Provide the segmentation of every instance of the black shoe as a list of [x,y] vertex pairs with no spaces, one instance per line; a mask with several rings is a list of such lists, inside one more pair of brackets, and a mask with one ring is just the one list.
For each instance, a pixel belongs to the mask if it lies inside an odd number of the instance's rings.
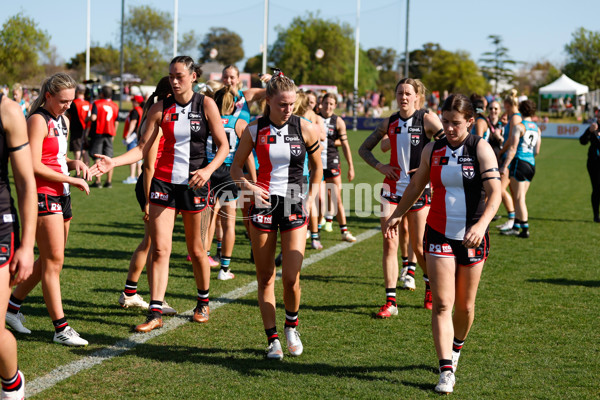
[[94,188],[102,188],[102,186],[100,182],[95,182],[90,185],[89,186],[89,187]]
[[112,188],[112,183],[110,182],[106,182],[103,187],[106,188]]
[[277,267],[281,266],[282,262],[282,253],[280,252],[278,256],[275,259],[275,264]]
[[502,218],[500,215],[495,215],[492,220],[492,221],[496,221]]
[[600,217],[594,217],[594,222],[599,223],[600,223]]
[[529,231],[521,231],[517,236],[517,237],[522,238],[529,238],[530,236]]

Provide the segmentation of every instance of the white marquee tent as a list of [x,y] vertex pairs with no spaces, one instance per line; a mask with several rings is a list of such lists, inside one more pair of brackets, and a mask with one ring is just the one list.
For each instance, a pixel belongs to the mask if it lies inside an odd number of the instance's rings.
[[540,88],[539,93],[541,97],[548,98],[556,98],[569,96],[573,96],[573,97],[588,93],[589,91],[588,86],[576,82],[564,74],[562,76],[550,84]]

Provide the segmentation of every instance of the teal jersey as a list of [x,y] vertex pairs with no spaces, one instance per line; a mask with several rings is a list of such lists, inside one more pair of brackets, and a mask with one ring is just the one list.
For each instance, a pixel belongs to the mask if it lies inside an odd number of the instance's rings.
[[474,124],[471,130],[471,134],[476,135],[477,135],[476,128],[476,124],[477,120],[483,119],[486,123],[488,126],[487,130],[484,132],[483,137],[484,140],[489,141],[489,139],[491,131],[490,132],[489,124],[487,124],[487,119],[484,117],[478,116],[476,119]]
[[233,116],[240,118],[250,124],[250,112],[248,104],[242,90],[238,90],[238,95],[235,99],[235,110]]
[[[238,118],[233,115],[228,115],[220,117],[221,118],[228,142],[229,146],[229,153],[226,158],[223,164],[227,166],[231,166],[239,141],[239,139],[235,131],[235,126],[237,122]],[[212,133],[207,139],[206,149],[208,161],[211,162],[215,157],[218,148],[213,140]]]
[[[511,122],[512,116],[510,116],[507,124],[504,128],[504,143],[508,143],[508,140],[510,136],[511,126]],[[521,116],[521,114],[519,113],[514,113],[513,115]]]
[[[305,157],[304,165],[303,170],[303,175],[305,176],[309,176],[308,157],[308,152]],[[299,117],[310,123],[312,123],[313,122],[304,117]]]
[[536,123],[531,121],[522,121],[525,128],[525,133],[520,137],[515,158],[530,163],[531,165],[535,165],[535,161],[534,154],[537,143],[539,139],[539,132],[538,127]]

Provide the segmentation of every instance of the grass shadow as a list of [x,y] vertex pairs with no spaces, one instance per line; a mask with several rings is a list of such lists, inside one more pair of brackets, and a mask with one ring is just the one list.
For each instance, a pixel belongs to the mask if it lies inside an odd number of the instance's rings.
[[549,278],[541,279],[533,278],[527,280],[527,282],[538,283],[545,283],[557,285],[568,286],[579,286],[590,287],[595,288],[600,287],[600,280],[594,281],[596,280],[576,280],[564,278]]

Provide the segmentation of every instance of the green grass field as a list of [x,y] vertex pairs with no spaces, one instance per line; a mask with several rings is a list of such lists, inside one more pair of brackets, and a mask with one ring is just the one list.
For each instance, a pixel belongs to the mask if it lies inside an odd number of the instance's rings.
[[[35,396],[41,399],[163,399],[222,398],[409,399],[436,398],[433,388],[438,381],[437,360],[430,331],[430,312],[422,308],[423,283],[419,280],[416,292],[398,292],[399,317],[379,321],[372,317],[383,303],[385,294],[381,269],[382,239],[380,233],[303,269],[299,330],[306,350],[300,358],[285,357],[282,362],[268,362],[263,357],[266,341],[254,292],[212,311],[210,323],[202,325],[187,323],[53,385]],[[529,240],[500,236],[491,228],[491,255],[484,269],[478,296],[475,323],[462,352],[454,398],[544,399],[599,398],[598,367],[600,338],[598,320],[600,277],[597,260],[600,226],[593,223],[588,199],[591,190],[585,166],[586,149],[574,140],[546,139],[543,143],[529,197],[531,236]],[[25,373],[30,390],[40,386],[39,378],[62,366],[83,359],[133,335],[132,327],[144,320],[144,312],[121,309],[116,301],[124,286],[130,255],[141,239],[144,225],[131,185],[120,184],[129,171],[124,167],[115,172],[113,189],[94,189],[88,197],[79,192],[73,194],[74,214],[62,278],[63,305],[70,324],[91,344],[82,350],[52,344],[53,329],[38,286],[22,306],[32,335],[17,335],[20,367]],[[185,248],[183,227],[179,221],[175,229],[167,302],[182,313],[195,307],[195,286]],[[237,279],[219,282],[213,269],[210,300],[255,281],[254,266],[248,260],[249,246],[240,224],[231,266]],[[379,183],[383,178],[355,153],[368,132],[349,132],[358,182]],[[377,217],[359,218],[351,211],[348,225],[355,235],[379,226]],[[321,234],[326,249],[340,243],[336,223],[334,232]],[[281,334],[284,320],[280,281],[277,285],[278,321]],[[140,279],[139,292],[149,301],[146,274]],[[319,251],[307,249],[307,258]]]

